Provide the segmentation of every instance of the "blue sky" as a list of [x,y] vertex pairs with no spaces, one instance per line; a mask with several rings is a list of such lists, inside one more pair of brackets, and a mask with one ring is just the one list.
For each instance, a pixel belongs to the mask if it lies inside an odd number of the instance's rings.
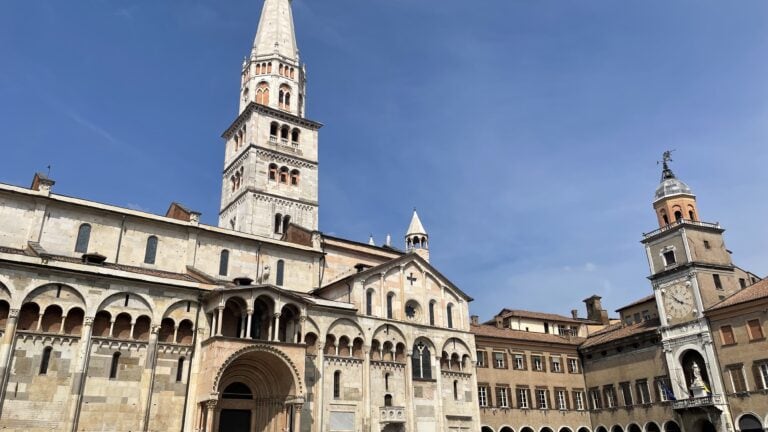
[[[371,232],[379,243],[388,232],[400,243],[415,205],[431,237],[432,263],[476,299],[471,310],[486,320],[503,307],[525,308],[566,314],[595,292],[610,310],[651,293],[640,233],[654,229],[651,199],[661,172],[655,163],[665,149],[675,149],[673,169],[698,195],[701,218],[722,223],[736,263],[761,275],[768,273],[766,198],[768,147],[768,1],[663,1],[371,0],[293,0],[301,56],[309,69],[308,116],[325,124],[320,136],[320,224],[323,231],[365,242]],[[223,157],[221,134],[236,116],[239,66],[252,44],[262,1],[38,1],[0,2],[0,182],[27,186],[34,172],[51,164],[56,192],[162,214],[172,200],[202,211],[204,222],[216,224]]]

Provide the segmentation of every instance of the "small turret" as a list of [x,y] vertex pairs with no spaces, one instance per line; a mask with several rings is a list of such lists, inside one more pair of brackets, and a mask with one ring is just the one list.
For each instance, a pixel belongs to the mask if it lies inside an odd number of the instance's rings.
[[429,261],[429,237],[421,222],[419,217],[415,208],[414,207],[412,218],[405,236],[406,248],[407,253],[414,252],[418,254],[427,261]]
[[671,151],[666,151],[663,156],[661,181],[655,193],[653,205],[660,227],[663,227],[677,221],[682,220],[699,221],[696,203],[696,198],[689,186],[677,178],[669,166],[669,162],[671,162]]

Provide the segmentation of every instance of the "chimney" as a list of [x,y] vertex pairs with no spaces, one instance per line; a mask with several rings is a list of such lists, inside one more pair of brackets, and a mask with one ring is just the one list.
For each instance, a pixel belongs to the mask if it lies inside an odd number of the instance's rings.
[[471,324],[474,325],[479,325],[479,316],[477,315],[471,315],[470,320],[471,318]]
[[572,309],[571,312],[572,318],[577,319],[578,319],[578,309]]
[[597,295],[592,295],[592,296],[584,300],[587,310],[587,319],[606,325],[610,323],[607,311],[602,308],[601,301],[601,297]]
[[50,195],[52,188],[56,181],[50,179],[44,174],[39,172],[34,175],[32,184],[30,189],[40,192],[45,195]]

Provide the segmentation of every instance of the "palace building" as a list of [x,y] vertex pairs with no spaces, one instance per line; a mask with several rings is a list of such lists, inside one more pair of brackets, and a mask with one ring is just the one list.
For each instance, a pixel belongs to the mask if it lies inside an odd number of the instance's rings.
[[163,217],[55,193],[53,180],[37,173],[30,187],[0,186],[0,429],[18,431],[253,431],[266,432],[355,431],[467,431],[480,429],[473,360],[476,350],[470,328],[468,305],[471,299],[429,263],[429,237],[415,210],[400,249],[389,243],[378,246],[326,235],[318,230],[318,149],[321,124],[305,117],[306,71],[299,58],[290,0],[265,0],[253,47],[240,70],[239,114],[224,133],[224,160],[219,227],[200,224],[200,214],[174,202]]

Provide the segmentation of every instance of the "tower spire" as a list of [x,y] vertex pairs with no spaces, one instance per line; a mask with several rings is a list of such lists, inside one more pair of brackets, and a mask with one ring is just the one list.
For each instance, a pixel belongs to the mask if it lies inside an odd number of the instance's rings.
[[298,50],[296,40],[290,0],[265,0],[251,54],[251,58],[263,58],[277,55],[283,59],[298,62]]
[[422,256],[425,260],[429,261],[429,237],[421,221],[415,208],[414,208],[411,220],[405,237],[406,245],[406,250],[409,252],[414,252]]

